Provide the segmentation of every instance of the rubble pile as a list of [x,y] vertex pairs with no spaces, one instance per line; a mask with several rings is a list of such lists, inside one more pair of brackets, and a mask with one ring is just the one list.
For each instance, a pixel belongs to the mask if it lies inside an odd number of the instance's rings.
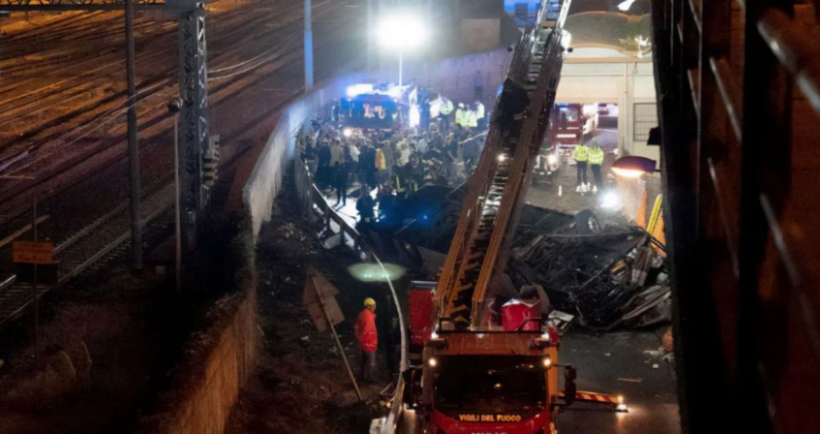
[[[669,320],[671,316],[671,296],[662,246],[653,240],[640,228],[618,223],[601,226],[595,217],[587,212],[559,227],[546,228],[536,223],[519,232],[508,268],[509,274],[518,287],[535,284],[540,285],[545,289],[554,308],[577,316],[582,326],[595,329],[611,329],[617,326],[628,327],[646,326]],[[549,224],[554,225],[557,219],[550,217]]]

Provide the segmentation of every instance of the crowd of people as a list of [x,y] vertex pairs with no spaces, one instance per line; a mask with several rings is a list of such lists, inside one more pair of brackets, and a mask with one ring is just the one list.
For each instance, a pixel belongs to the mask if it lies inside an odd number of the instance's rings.
[[315,120],[308,124],[300,136],[299,145],[302,158],[313,166],[316,184],[323,189],[336,191],[337,206],[344,206],[351,186],[360,186],[369,191],[377,189],[381,192],[399,195],[413,192],[426,183],[450,185],[463,181],[474,169],[483,149],[486,125],[486,114],[480,101],[474,110],[468,110],[460,104],[459,110],[447,113],[443,110],[436,119],[422,119],[418,127],[397,127],[387,130],[366,130],[347,128],[333,120]]

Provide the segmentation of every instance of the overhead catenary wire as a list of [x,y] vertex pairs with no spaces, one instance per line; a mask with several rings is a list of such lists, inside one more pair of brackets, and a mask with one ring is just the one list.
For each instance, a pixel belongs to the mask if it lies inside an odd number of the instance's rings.
[[[216,69],[212,69],[207,72],[210,74],[214,74],[225,71],[231,70],[243,66],[272,52],[281,49],[285,41],[281,44],[264,51],[263,53],[241,62],[233,65]],[[294,35],[287,38],[287,41],[294,39]]]
[[[88,122],[92,122],[100,117],[106,116],[109,113],[118,109],[126,104],[133,99],[141,96],[145,93],[155,89],[161,86],[167,86],[173,84],[173,78],[166,78],[155,84],[141,90],[133,97],[129,97],[117,106],[112,108]],[[53,103],[40,105],[28,111],[16,114],[10,117],[0,117],[0,122],[7,122],[26,117],[38,112],[46,110],[59,104],[61,101]]]
[[[90,124],[99,120],[103,119],[102,123],[96,127],[75,138],[69,142],[63,145],[59,148],[43,155],[34,155],[36,159],[23,166],[18,167],[4,176],[7,177],[11,177],[34,164],[52,155],[61,153],[66,150],[65,148],[70,146],[102,128],[109,123],[115,120],[120,116],[128,111],[129,107],[130,108],[136,105],[133,104],[120,108],[117,113],[113,113],[106,118],[102,118],[100,117],[80,127],[79,128],[92,126]],[[151,94],[144,98],[143,100],[150,98],[160,96],[157,94]]]
[[264,59],[258,63],[242,70],[231,73],[226,75],[215,77],[209,77],[208,80],[210,82],[224,79],[229,78],[249,72],[250,72],[278,58],[282,53],[281,53],[285,48],[284,46],[280,46],[276,48],[278,51],[270,56]]

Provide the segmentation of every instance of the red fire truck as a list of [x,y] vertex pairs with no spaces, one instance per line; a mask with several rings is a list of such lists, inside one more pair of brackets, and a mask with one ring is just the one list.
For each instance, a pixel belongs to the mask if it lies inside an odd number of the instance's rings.
[[[554,419],[559,408],[583,397],[575,389],[573,367],[558,365],[558,332],[546,324],[544,314],[549,308],[543,289],[527,285],[517,290],[504,271],[511,255],[512,241],[532,178],[535,161],[546,132],[565,54],[568,50],[569,34],[561,29],[569,9],[569,0],[549,0],[541,5],[536,26],[519,42],[504,89],[497,102],[494,120],[479,163],[466,188],[459,220],[437,282],[416,282],[410,293],[410,339],[416,354],[414,368],[404,370],[389,414],[381,423],[381,433],[476,434],[556,434]],[[565,369],[565,391],[558,391],[558,368]],[[617,408],[617,398],[593,399]]]
[[[425,432],[454,434],[499,433],[514,434],[555,433],[553,414],[561,406],[570,404],[576,395],[574,383],[575,373],[573,367],[565,366],[566,391],[558,392],[558,333],[553,329],[545,330],[537,307],[514,300],[506,301],[500,320],[503,325],[494,322],[476,330],[467,330],[441,319],[433,331],[428,327],[412,327],[422,325],[421,318],[434,310],[432,284],[425,282],[415,282],[411,293],[411,335],[414,343],[423,345],[422,365],[407,372],[406,402],[416,411],[418,423],[426,428]],[[413,321],[414,312],[419,318],[418,322]]]
[[552,175],[558,171],[562,164],[569,162],[573,148],[583,141],[584,137],[592,133],[597,127],[597,109],[587,113],[582,104],[555,104],[550,114],[550,126],[549,133],[541,148],[534,167],[535,182],[550,182]]
[[550,143],[555,147],[573,147],[582,142],[585,136],[591,133],[596,127],[596,123],[597,111],[586,113],[582,104],[567,104],[555,104],[551,113],[550,118],[551,127],[549,137]]

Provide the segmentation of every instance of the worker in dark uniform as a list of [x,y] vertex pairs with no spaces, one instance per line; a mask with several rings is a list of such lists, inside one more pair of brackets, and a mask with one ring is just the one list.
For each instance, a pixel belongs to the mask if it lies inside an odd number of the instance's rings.
[[330,164],[331,160],[331,155],[330,144],[320,139],[318,149],[318,164],[316,178],[317,183],[320,188],[326,188],[331,181],[332,180],[330,176],[332,171]]
[[357,224],[357,228],[361,226],[368,226],[375,223],[375,202],[369,192],[369,186],[365,184],[362,190],[362,194],[357,202],[356,207],[359,214],[359,221]]
[[502,136],[506,138],[519,136],[523,121],[528,115],[527,111],[530,101],[526,91],[509,78],[504,81],[501,95],[498,104],[498,113],[496,117],[496,123],[501,129]]
[[476,100],[482,100],[484,91],[484,79],[483,75],[481,71],[476,71],[474,77],[474,96]]
[[348,178],[349,174],[348,169],[349,165],[345,162],[341,162],[335,166],[333,173],[334,179],[333,185],[336,190],[337,200],[336,207],[343,207],[346,205],[348,182]]
[[368,382],[373,381],[376,368],[376,353],[378,345],[378,334],[376,324],[376,303],[374,299],[367,297],[364,301],[364,308],[360,313],[354,328],[354,334],[361,350],[362,361],[361,368],[361,376],[363,381]]
[[[359,169],[362,176],[361,183],[370,186],[375,186],[377,183],[377,170],[375,165],[376,157],[376,152],[372,145],[368,144],[362,147],[360,156],[359,157]],[[361,192],[366,192],[367,190],[363,188]]]

